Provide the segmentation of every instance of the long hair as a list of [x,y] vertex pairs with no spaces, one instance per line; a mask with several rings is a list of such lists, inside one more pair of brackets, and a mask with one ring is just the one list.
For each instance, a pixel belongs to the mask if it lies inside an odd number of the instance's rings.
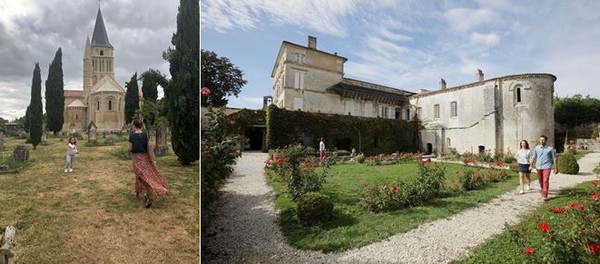
[[529,144],[527,140],[521,140],[519,144],[519,147],[521,150],[523,141],[525,144],[525,149],[529,149],[529,147],[530,149]]
[[77,142],[77,138],[75,137],[69,137],[69,139],[67,143],[67,144],[71,143],[71,139],[73,139],[74,142],[73,143],[75,146]]

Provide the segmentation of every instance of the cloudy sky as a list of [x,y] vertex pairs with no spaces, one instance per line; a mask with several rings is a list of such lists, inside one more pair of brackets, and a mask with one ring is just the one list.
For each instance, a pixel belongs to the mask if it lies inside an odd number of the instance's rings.
[[271,95],[272,81],[270,75],[282,40],[306,46],[308,34],[317,37],[317,49],[349,58],[345,65],[345,77],[366,81],[410,91],[421,89],[437,89],[441,77],[451,87],[473,82],[477,68],[482,69],[486,78],[525,73],[550,73],[556,76],[555,93],[561,97],[581,94],[600,99],[599,75],[600,67],[600,1],[589,0],[567,1],[557,0],[535,1],[501,0],[374,0],[294,0],[280,1],[258,0],[201,0],[201,47],[228,58],[245,73],[244,77],[248,82],[238,98],[230,98],[229,107],[261,108],[263,95]]
[[[10,120],[23,116],[30,100],[31,87],[34,65],[38,61],[41,69],[43,97],[48,72],[48,68],[57,50],[61,46],[65,89],[82,90],[82,70],[83,50],[86,38],[92,36],[99,3],[97,0],[0,0],[0,117]],[[170,78],[168,62],[162,59],[162,52],[169,48],[172,34],[176,32],[176,18],[179,1],[173,0],[101,0],[100,4],[109,40],[115,49],[115,80],[124,87],[134,73],[140,74],[150,68],[156,69]]]

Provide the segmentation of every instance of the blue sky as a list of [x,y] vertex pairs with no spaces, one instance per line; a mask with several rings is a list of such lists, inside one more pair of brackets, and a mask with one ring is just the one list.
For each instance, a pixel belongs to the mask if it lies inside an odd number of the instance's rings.
[[482,69],[486,79],[519,73],[548,73],[556,75],[555,94],[562,97],[580,94],[600,99],[598,81],[600,70],[600,1],[561,1],[555,0],[535,1],[487,0],[473,1],[411,0],[289,0],[285,1],[267,0],[201,0],[201,48],[216,52],[219,56],[226,57],[243,71],[247,83],[238,97],[229,98],[229,107],[257,109],[262,106],[262,96],[271,95],[272,81],[270,75],[282,40],[306,46],[308,35],[317,37],[317,49],[346,57],[345,77],[412,91],[420,89],[437,89],[440,78],[444,78],[449,88],[475,81],[476,69]]

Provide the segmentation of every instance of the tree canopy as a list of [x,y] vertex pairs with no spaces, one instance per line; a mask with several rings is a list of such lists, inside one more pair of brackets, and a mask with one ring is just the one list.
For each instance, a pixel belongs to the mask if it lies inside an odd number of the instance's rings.
[[157,89],[159,85],[164,89],[168,85],[168,81],[165,75],[159,71],[154,69],[149,69],[141,74],[140,78],[142,81],[142,89],[143,97],[145,101],[151,101],[153,102],[157,100],[158,96],[158,91]]
[[48,130],[53,132],[55,134],[63,129],[64,117],[64,110],[65,106],[63,73],[62,66],[62,52],[60,47],[57,51],[53,60],[49,67],[48,77],[45,83],[46,88],[45,93],[46,103],[45,107],[47,115],[47,124]]
[[125,120],[127,124],[131,123],[134,117],[135,112],[139,109],[139,96],[138,91],[139,89],[137,81],[137,72],[131,77],[130,81],[125,83],[126,90],[125,101]]
[[574,127],[579,125],[600,122],[600,100],[589,96],[584,97],[580,94],[576,94],[571,97],[567,96],[563,98],[555,97],[554,105],[555,111],[555,122],[566,125],[569,127]]
[[35,150],[37,146],[41,141],[42,131],[42,122],[43,110],[41,92],[41,77],[39,63],[36,63],[33,74],[31,91],[31,95],[30,104],[28,108],[28,112],[27,116],[29,128],[30,136],[30,141]]
[[[201,86],[209,88],[211,92],[211,96],[212,104],[218,107],[227,105],[228,101],[225,97],[233,95],[237,97],[240,92],[242,87],[248,82],[243,79],[243,72],[238,67],[231,63],[229,59],[225,57],[220,57],[214,52],[201,49]],[[208,105],[206,96],[202,100],[202,106]]]
[[177,18],[177,31],[172,37],[173,48],[169,48],[162,56],[169,61],[169,68],[172,78],[165,90],[165,99],[168,111],[167,117],[171,130],[171,139],[172,147],[182,165],[187,165],[199,159],[200,146],[199,137],[199,90],[200,86],[198,73],[199,61],[199,14],[199,0],[180,0]]

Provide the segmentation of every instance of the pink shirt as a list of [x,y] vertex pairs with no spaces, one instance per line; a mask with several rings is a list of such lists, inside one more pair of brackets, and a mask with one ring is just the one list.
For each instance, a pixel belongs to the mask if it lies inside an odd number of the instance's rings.
[[67,155],[74,156],[76,154],[77,150],[76,145],[71,143],[68,143],[67,148],[68,146],[67,151]]

